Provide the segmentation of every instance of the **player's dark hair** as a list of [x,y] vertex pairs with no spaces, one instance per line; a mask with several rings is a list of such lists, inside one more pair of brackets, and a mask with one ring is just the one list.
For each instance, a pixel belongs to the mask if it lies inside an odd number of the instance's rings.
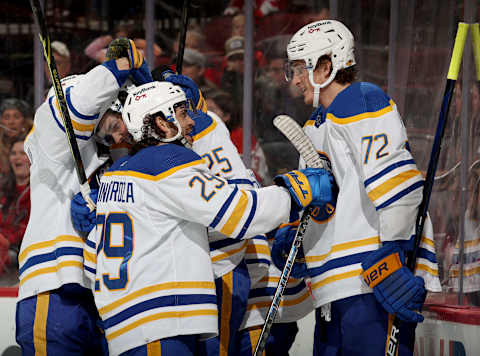
[[154,114],[146,115],[144,119],[144,124],[142,130],[142,139],[133,146],[130,153],[134,154],[144,148],[157,145],[161,142],[160,138],[161,139],[165,138],[165,133],[156,125],[155,120],[156,116],[161,116],[162,119],[166,121],[169,126],[176,129],[177,127],[172,123],[167,121],[165,117],[162,112],[159,112]]
[[[338,83],[339,84],[348,84],[354,82],[356,79],[357,72],[356,65],[353,65],[353,66],[339,70],[336,74],[334,81]],[[329,63],[331,64],[331,59],[329,55],[323,55],[318,59],[317,64],[315,69],[316,69],[321,65],[326,64],[324,63]],[[332,70],[332,66],[330,65],[330,70],[329,74],[330,74]]]

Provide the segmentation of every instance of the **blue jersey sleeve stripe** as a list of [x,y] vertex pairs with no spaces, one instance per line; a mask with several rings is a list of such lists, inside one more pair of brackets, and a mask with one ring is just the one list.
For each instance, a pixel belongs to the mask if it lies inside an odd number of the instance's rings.
[[399,161],[387,167],[378,173],[371,177],[365,180],[364,184],[365,186],[366,187],[373,182],[395,169],[409,164],[415,164],[414,159],[409,159],[411,160],[407,160]]
[[249,227],[252,221],[256,211],[257,205],[257,194],[254,190],[248,192],[252,193],[251,194],[253,199],[252,204],[252,206],[248,217],[245,223],[240,232],[236,238],[237,239],[242,239]]
[[428,250],[424,248],[419,248],[417,256],[425,259],[431,262],[432,263],[437,263],[437,262],[435,254]]
[[104,320],[104,325],[105,329],[112,327],[134,316],[150,310],[165,307],[185,305],[204,304],[217,304],[216,295],[200,294],[189,294],[187,295],[173,295],[163,296],[147,300],[136,304],[111,317]]
[[61,247],[52,252],[38,255],[30,257],[22,266],[19,270],[19,276],[26,270],[31,267],[38,264],[46,262],[55,260],[61,256],[66,256],[70,255],[75,256],[83,256],[83,249],[75,247]]
[[[65,128],[64,128],[62,123],[60,122],[56,116],[55,111],[55,110],[52,103],[53,99],[53,97],[50,97],[49,102],[49,104],[53,117],[55,120],[59,128],[64,132],[65,132]],[[74,134],[77,139],[85,140],[89,140],[91,136],[86,136]]]
[[96,249],[96,243],[87,239],[88,240],[85,240],[86,245],[91,248],[94,249]]
[[372,252],[371,251],[364,252],[351,255],[330,260],[324,264],[322,266],[308,269],[308,274],[312,277],[320,275],[330,270],[360,263]]
[[85,265],[83,265],[84,269],[85,270],[95,275],[96,275],[96,269],[90,267]]
[[[268,287],[264,288],[258,288],[250,290],[249,299],[252,298],[264,296],[272,296],[274,295],[276,291],[276,287]],[[300,292],[305,288],[305,284],[300,283],[296,286],[288,288],[285,289],[284,295],[294,295]]]
[[129,75],[131,70],[119,70],[114,59],[103,62],[102,65],[105,67],[112,73],[117,81],[119,88],[121,88],[128,78]]
[[70,92],[72,87],[68,87],[66,90],[66,100],[68,107],[73,114],[78,117],[85,120],[94,120],[98,118],[99,114],[99,113],[92,115],[85,115],[76,110],[72,102],[71,101]]
[[376,207],[376,210],[379,210],[388,206],[397,201],[406,195],[415,190],[423,186],[424,182],[423,179],[422,181],[418,181],[398,193],[383,203]]
[[215,228],[221,220],[229,207],[231,204],[238,190],[236,186],[233,191],[223,205],[209,226],[212,228]]
[[270,260],[266,259],[245,259],[245,263],[248,265],[257,264],[265,264],[269,265],[271,264]]
[[256,183],[248,179],[227,179],[228,184],[245,184],[253,186],[257,185],[256,184]]
[[[465,250],[464,255],[464,262],[465,264],[469,264],[477,262],[480,258],[480,251],[476,251],[466,252]],[[459,251],[453,253],[452,258],[452,264],[459,264]]]
[[223,248],[229,246],[237,244],[241,244],[243,242],[240,242],[234,239],[228,238],[220,240],[216,241],[210,242],[209,241],[210,251],[212,251]]

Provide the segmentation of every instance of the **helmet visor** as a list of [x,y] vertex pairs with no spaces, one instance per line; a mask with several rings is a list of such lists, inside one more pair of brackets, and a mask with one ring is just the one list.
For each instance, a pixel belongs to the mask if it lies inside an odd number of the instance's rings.
[[284,69],[285,77],[286,81],[289,82],[293,79],[295,75],[298,76],[302,77],[307,75],[307,70],[304,62],[300,61],[286,61],[284,65]]

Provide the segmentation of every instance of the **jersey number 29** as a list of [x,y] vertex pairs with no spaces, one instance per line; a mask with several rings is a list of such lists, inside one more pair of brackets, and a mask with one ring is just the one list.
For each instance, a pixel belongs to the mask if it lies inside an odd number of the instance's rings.
[[[97,214],[97,231],[100,230],[101,237],[100,242],[97,248],[97,257],[102,251],[107,258],[122,259],[119,268],[118,277],[112,277],[107,273],[102,275],[103,284],[110,290],[117,290],[124,289],[129,281],[128,274],[128,264],[133,252],[133,223],[131,218],[128,213],[120,212],[112,212],[107,215],[103,214]],[[113,244],[112,241],[117,242],[117,244]],[[117,236],[120,232],[121,236]]]

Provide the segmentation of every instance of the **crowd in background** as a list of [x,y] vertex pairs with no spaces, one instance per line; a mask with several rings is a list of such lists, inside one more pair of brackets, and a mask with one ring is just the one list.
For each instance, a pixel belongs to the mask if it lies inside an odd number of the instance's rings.
[[[254,104],[252,122],[251,166],[260,182],[269,185],[275,175],[296,168],[298,164],[298,154],[288,141],[272,124],[272,119],[279,114],[288,114],[302,125],[308,118],[313,109],[304,105],[302,95],[284,79],[285,48],[292,33],[306,23],[329,18],[328,1],[321,1],[313,8],[307,7],[292,16],[289,12],[292,2],[285,0],[256,0],[255,21],[268,21],[269,17],[276,18],[268,33],[256,34],[255,48]],[[188,27],[182,73],[193,79],[199,87],[207,101],[208,109],[218,115],[226,124],[240,154],[244,153],[243,140],[242,110],[244,73],[245,19],[242,9],[243,0],[232,0],[225,3],[223,15],[202,26],[194,21]],[[21,98],[4,98],[0,105],[0,286],[11,286],[17,283],[17,257],[20,243],[28,221],[30,207],[29,192],[29,160],[23,149],[23,142],[33,124],[33,88]],[[458,86],[446,138],[448,152],[443,152],[440,167],[446,175],[439,174],[434,193],[434,201],[431,211],[439,252],[442,283],[447,291],[458,291],[459,261],[458,227],[460,217],[452,213],[446,219],[442,213],[444,205],[453,202],[458,205],[459,178],[458,157],[459,118],[461,105],[460,87]],[[473,112],[470,126],[472,162],[469,181],[470,198],[465,219],[466,232],[465,289],[473,305],[480,305],[478,294],[480,286],[480,165],[475,158],[480,156],[478,141],[480,136],[479,93],[476,83],[471,92]],[[68,42],[54,41],[52,47],[60,77],[79,72],[73,62],[90,63],[80,70],[84,72],[105,59],[106,47],[112,39],[120,37],[133,38],[137,47],[146,52],[145,33],[127,20],[115,26],[110,33],[90,38],[80,50]],[[166,65],[175,71],[176,54],[179,46],[178,38],[169,42],[157,34],[157,43],[153,46],[154,63],[149,63],[154,78],[158,80]],[[46,95],[51,83],[46,69],[44,91]]]
[[[182,73],[193,79],[201,90],[208,103],[208,109],[223,120],[230,131],[232,140],[241,155],[243,151],[242,111],[245,34],[245,17],[242,10],[243,1],[232,0],[226,6],[222,16],[215,21],[226,25],[228,32],[222,34],[225,38],[219,46],[208,40],[217,25],[212,25],[208,30],[193,22],[188,28],[185,45]],[[28,222],[30,207],[29,182],[29,160],[23,149],[23,142],[33,126],[34,107],[33,102],[34,92],[33,81],[23,98],[13,98],[3,94],[0,106],[0,286],[15,286],[18,282],[18,253],[20,244]],[[264,41],[255,51],[255,91],[263,94],[255,96],[251,153],[251,166],[261,184],[268,185],[276,174],[296,168],[299,155],[283,136],[272,126],[271,119],[278,114],[286,113],[297,119],[301,125],[308,117],[311,109],[304,105],[299,93],[285,81],[283,68],[287,35],[275,40]],[[142,30],[127,20],[115,25],[111,33],[91,38],[81,51],[75,51],[71,43],[56,40],[52,35],[52,50],[60,78],[79,72],[74,65],[80,56],[86,58],[90,68],[83,68],[83,72],[104,61],[107,47],[112,39],[120,37],[132,38],[139,49],[146,55],[146,43]],[[167,67],[174,70],[179,43],[177,38],[171,43],[160,45],[155,43],[153,49],[154,63],[149,63],[154,79],[161,80],[161,72]],[[256,19],[263,18],[271,14],[285,12],[288,8],[288,1],[257,0]],[[297,19],[299,27],[305,22],[329,17],[323,5],[320,12],[308,13]],[[52,84],[47,65],[44,65],[45,85],[43,92],[45,98]],[[53,14],[66,15],[60,9],[54,8]],[[46,7],[47,15],[52,12],[52,8]]]

